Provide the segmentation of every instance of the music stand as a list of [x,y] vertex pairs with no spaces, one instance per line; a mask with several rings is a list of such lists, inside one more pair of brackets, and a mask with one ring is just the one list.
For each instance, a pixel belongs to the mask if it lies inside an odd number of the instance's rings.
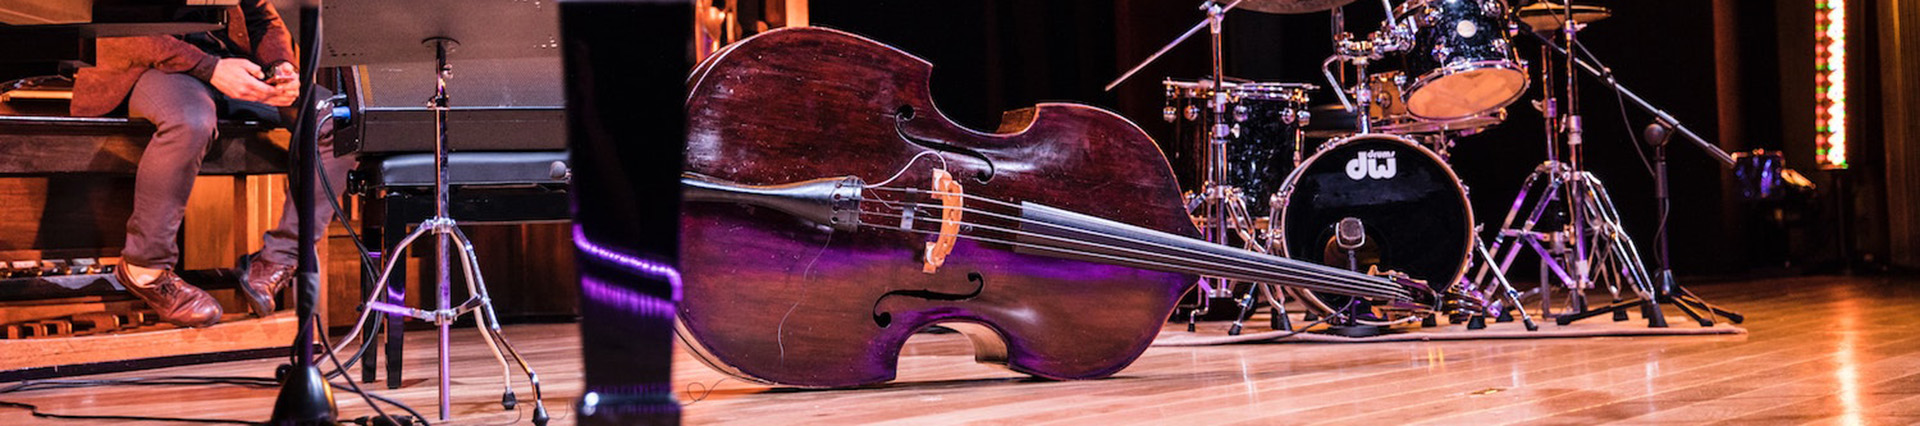
[[[364,310],[349,336],[359,336],[371,313],[382,312],[397,320],[402,316],[432,322],[438,327],[439,420],[448,420],[451,409],[450,398],[449,332],[453,320],[472,311],[484,341],[502,367],[503,387],[502,405],[509,410],[517,404],[512,388],[510,356],[526,374],[535,394],[534,424],[545,425],[549,418],[542,402],[538,376],[503,336],[470,242],[449,214],[447,158],[451,148],[447,139],[448,80],[452,73],[448,55],[457,53],[462,60],[559,56],[557,5],[551,2],[528,2],[513,0],[422,0],[399,2],[384,0],[329,0],[324,7],[327,14],[354,18],[328,21],[323,51],[328,65],[366,65],[419,62],[431,56],[439,73],[427,103],[435,122],[435,214],[394,246],[386,249],[379,277],[367,296]],[[404,257],[396,255],[426,233],[435,234],[436,306],[432,311],[412,308],[397,300],[379,301],[380,295],[386,294],[394,265]],[[457,252],[471,298],[456,306],[451,305],[451,260]],[[351,342],[351,337],[330,350],[337,352]]]

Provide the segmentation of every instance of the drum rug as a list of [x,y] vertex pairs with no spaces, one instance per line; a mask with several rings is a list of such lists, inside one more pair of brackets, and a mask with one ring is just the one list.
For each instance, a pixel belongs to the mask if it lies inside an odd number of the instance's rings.
[[[1245,322],[1245,331],[1239,336],[1228,336],[1229,322],[1201,322],[1195,332],[1187,332],[1184,322],[1169,323],[1155,341],[1153,346],[1202,346],[1251,343],[1356,343],[1496,339],[1523,339],[1619,336],[1724,335],[1745,335],[1747,331],[1720,318],[1713,326],[1703,327],[1686,316],[1669,316],[1667,328],[1650,328],[1638,314],[1626,321],[1617,322],[1606,316],[1585,319],[1565,326],[1555,325],[1552,320],[1536,318],[1540,330],[1528,332],[1520,321],[1500,323],[1489,320],[1485,329],[1469,330],[1466,323],[1446,324],[1444,319],[1439,327],[1417,327],[1417,324],[1395,327],[1388,334],[1366,337],[1349,337],[1319,332],[1327,328],[1323,325],[1314,326],[1311,331],[1299,333],[1270,329],[1265,314]],[[1313,323],[1302,320],[1297,314],[1292,317],[1296,327]]]

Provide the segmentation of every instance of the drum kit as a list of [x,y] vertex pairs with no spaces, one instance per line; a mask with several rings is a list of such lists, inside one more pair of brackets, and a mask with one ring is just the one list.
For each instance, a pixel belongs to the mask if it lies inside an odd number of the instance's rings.
[[[1583,168],[1574,66],[1588,66],[1552,43],[1557,38],[1577,47],[1577,31],[1612,14],[1604,7],[1537,2],[1514,9],[1504,0],[1380,0],[1387,17],[1376,32],[1360,36],[1346,31],[1343,9],[1354,0],[1242,0],[1204,2],[1206,19],[1106,86],[1110,90],[1203,29],[1211,36],[1212,76],[1201,80],[1162,80],[1166,95],[1163,118],[1197,140],[1203,182],[1188,197],[1188,208],[1208,241],[1356,270],[1396,271],[1427,282],[1445,301],[1428,309],[1406,310],[1367,300],[1263,284],[1204,278],[1188,317],[1189,325],[1211,308],[1210,300],[1235,300],[1238,311],[1229,333],[1236,334],[1261,300],[1271,307],[1275,329],[1292,329],[1284,307],[1289,293],[1307,307],[1309,320],[1326,321],[1337,334],[1364,335],[1385,332],[1389,326],[1417,322],[1433,327],[1438,315],[1482,329],[1487,317],[1521,320],[1529,330],[1538,329],[1505,273],[1524,248],[1532,248],[1556,282],[1530,290],[1550,316],[1551,291],[1557,286],[1568,292],[1569,317],[1586,311],[1584,292],[1603,283],[1618,303],[1624,290],[1651,301],[1659,298],[1658,289],[1599,180]],[[1538,84],[1538,107],[1547,122],[1548,157],[1528,180],[1491,241],[1482,242],[1466,189],[1449,163],[1447,151],[1456,139],[1479,133],[1508,119],[1505,109]],[[1315,105],[1309,99],[1317,84],[1240,81],[1225,77],[1221,49],[1224,15],[1237,10],[1275,14],[1332,13],[1334,54],[1323,61],[1320,69],[1339,104]],[[1537,81],[1513,42],[1522,31],[1533,31],[1543,44]],[[1658,316],[1658,303],[1645,303],[1649,322]],[[1567,220],[1542,220],[1560,214]]]

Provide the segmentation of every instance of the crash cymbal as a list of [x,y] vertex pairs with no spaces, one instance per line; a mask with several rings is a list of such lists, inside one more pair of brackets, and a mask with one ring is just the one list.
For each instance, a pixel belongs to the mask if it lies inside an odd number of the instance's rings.
[[[1327,11],[1353,2],[1355,0],[1244,0],[1235,8],[1258,12],[1276,14],[1300,14]],[[1215,0],[1221,5],[1232,4],[1233,0]]]
[[[1519,8],[1517,14],[1519,19],[1534,31],[1550,31],[1559,30],[1564,23],[1565,19],[1562,15],[1566,10],[1566,5],[1542,1]],[[1574,21],[1579,24],[1588,24],[1602,20],[1611,16],[1610,9],[1599,6],[1574,4],[1572,10]]]

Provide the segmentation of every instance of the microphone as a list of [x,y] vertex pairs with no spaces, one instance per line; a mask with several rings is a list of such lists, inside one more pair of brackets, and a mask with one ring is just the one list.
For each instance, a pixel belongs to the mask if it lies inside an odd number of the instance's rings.
[[1670,138],[1671,134],[1671,129],[1662,122],[1657,121],[1648,125],[1643,131],[1643,135],[1649,145],[1656,148],[1664,146]]
[[1346,250],[1355,250],[1365,244],[1364,226],[1360,219],[1349,217],[1339,221],[1336,227],[1336,237],[1338,246]]

